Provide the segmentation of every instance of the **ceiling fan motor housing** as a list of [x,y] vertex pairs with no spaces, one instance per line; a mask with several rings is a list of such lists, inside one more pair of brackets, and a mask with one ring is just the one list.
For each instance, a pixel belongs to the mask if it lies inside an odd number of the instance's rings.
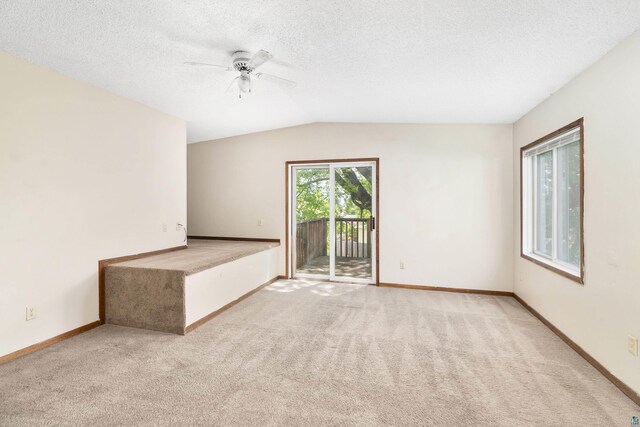
[[233,55],[233,66],[236,70],[241,72],[246,71],[251,72],[252,70],[247,67],[248,64],[251,58],[251,56],[248,52],[244,51],[236,51]]

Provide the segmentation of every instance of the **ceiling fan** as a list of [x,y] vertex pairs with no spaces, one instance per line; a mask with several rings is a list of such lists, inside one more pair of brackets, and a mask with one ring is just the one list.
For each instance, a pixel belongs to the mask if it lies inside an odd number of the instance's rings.
[[269,80],[290,87],[296,87],[296,82],[273,75],[259,72],[254,72],[258,67],[270,60],[274,56],[265,50],[261,50],[252,56],[247,51],[235,51],[232,57],[232,65],[230,66],[198,62],[183,62],[188,65],[212,67],[226,71],[237,72],[241,73],[233,80],[229,88],[236,82],[239,90],[239,98],[242,98],[242,94],[251,93],[252,84],[251,75],[260,79]]

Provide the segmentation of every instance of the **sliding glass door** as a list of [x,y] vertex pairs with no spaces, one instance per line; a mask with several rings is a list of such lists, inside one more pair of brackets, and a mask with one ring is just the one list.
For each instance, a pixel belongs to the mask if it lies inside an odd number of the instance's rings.
[[330,175],[333,179],[330,187],[332,205],[330,218],[331,242],[330,264],[331,280],[350,280],[357,279],[367,281],[373,281],[373,260],[375,249],[373,228],[375,215],[374,198],[375,185],[373,165],[359,164],[340,165],[331,165]]
[[294,272],[301,277],[324,279],[330,278],[330,241],[329,237],[330,181],[330,168],[326,165],[318,165],[316,166],[302,166],[293,168],[293,205],[294,209],[292,217],[293,244],[294,260]]
[[291,165],[290,176],[291,217],[290,231],[292,276],[296,277],[365,283],[376,283],[376,229],[375,225],[376,207],[376,162],[335,162],[337,163]]

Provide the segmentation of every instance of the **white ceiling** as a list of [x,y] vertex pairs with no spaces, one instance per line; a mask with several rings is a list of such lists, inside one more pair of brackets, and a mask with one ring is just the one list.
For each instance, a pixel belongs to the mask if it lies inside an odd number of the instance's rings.
[[[189,142],[199,141],[312,122],[489,123],[512,123],[640,27],[640,0],[533,0],[527,1],[427,0],[241,0],[212,1],[140,0],[133,1],[73,0],[3,0],[0,4],[0,49],[187,120]],[[274,54],[274,59],[259,70],[298,81],[297,89],[284,89],[267,81],[254,81],[254,92],[240,101],[235,92],[224,92],[235,74],[182,65],[185,60],[230,64],[230,54],[236,50],[256,51],[262,48]]]

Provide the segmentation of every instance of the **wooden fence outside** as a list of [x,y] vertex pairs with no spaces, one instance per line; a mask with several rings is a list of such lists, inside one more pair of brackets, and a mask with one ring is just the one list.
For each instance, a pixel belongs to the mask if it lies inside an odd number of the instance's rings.
[[[336,246],[335,251],[336,257],[357,258],[371,258],[371,220],[367,218],[336,218],[335,224]],[[328,217],[297,222],[296,233],[296,267],[301,267],[319,256],[328,256]]]
[[327,246],[328,219],[324,218],[310,220],[297,222],[296,233],[296,267],[300,267],[320,256],[327,256]]

